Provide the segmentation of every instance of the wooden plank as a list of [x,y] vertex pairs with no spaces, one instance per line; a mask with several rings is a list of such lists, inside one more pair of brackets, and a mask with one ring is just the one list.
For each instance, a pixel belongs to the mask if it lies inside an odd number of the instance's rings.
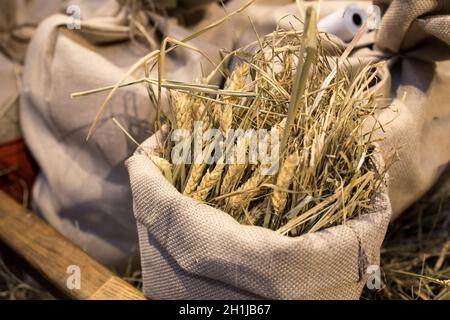
[[[34,214],[23,208],[20,204],[0,190],[0,239],[13,250],[27,260],[31,265],[60,290],[68,296],[75,299],[91,299],[95,300],[112,299],[122,300],[126,299],[135,300],[145,300],[143,293],[130,285],[69,241],[54,229]],[[69,276],[66,269],[72,265],[78,266],[80,270],[80,279],[81,289],[71,289],[67,288],[67,280]]]

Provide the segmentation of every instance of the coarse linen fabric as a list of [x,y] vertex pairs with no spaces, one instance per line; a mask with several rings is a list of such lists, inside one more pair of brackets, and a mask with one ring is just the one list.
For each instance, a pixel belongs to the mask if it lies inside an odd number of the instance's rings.
[[19,123],[19,91],[21,66],[0,53],[0,73],[2,76],[2,82],[0,86],[0,145],[12,141],[19,139],[21,137],[21,133]]
[[[136,148],[113,123],[110,118],[115,117],[138,141],[142,141],[152,133],[155,113],[144,84],[122,88],[114,95],[91,140],[86,142],[87,133],[98,109],[107,93],[103,92],[97,94],[71,99],[71,93],[92,89],[115,84],[131,66],[145,54],[143,45],[132,39],[128,7],[122,7],[115,1],[106,1],[94,12],[81,8],[81,13],[90,12],[91,17],[81,21],[81,28],[72,30],[66,28],[71,19],[65,15],[54,15],[44,20],[37,29],[28,49],[24,71],[20,115],[21,125],[27,145],[42,169],[33,189],[33,209],[65,236],[105,264],[122,271],[132,257],[135,264],[138,260],[138,243],[136,227],[132,211],[132,200],[129,180],[124,161]],[[200,64],[208,73],[213,69],[202,56],[189,50],[178,50],[176,54],[168,55],[165,76],[172,79],[191,81],[201,75]],[[156,30],[149,33],[157,43],[162,35],[180,39],[192,33],[190,29],[180,27],[174,19],[165,20],[154,14],[149,20]],[[216,62],[220,60],[219,51],[221,47],[231,48],[232,37],[226,29],[222,27],[221,34],[224,39],[216,39],[209,33],[190,44],[200,47]],[[223,15],[223,10],[216,4],[210,7],[198,27],[216,20]],[[143,77],[142,73],[131,76],[127,81]],[[151,76],[156,77],[155,69]],[[145,19],[140,22],[145,25]]]
[[380,143],[382,151],[387,155],[394,149],[398,150],[398,160],[390,169],[390,178],[389,194],[395,217],[425,193],[437,180],[448,165],[450,160],[450,101],[448,95],[450,84],[450,1],[441,0],[405,1],[393,0],[395,1],[375,1],[382,9],[384,13],[375,41],[375,50],[384,54],[384,59],[388,62],[391,76],[391,105],[379,114],[380,123],[386,123],[385,133],[380,136],[385,139]]
[[48,15],[58,12],[63,1],[27,0],[4,0],[0,2],[0,73],[2,76],[2,80],[0,84],[0,144],[10,142],[21,138],[21,133],[19,121],[19,98],[21,87],[21,74],[23,62],[27,46],[37,24]]
[[71,6],[77,6],[85,18],[91,15],[95,16],[99,7],[105,5],[105,0],[54,0],[50,1],[46,0],[2,0],[0,3],[0,73],[2,76],[2,80],[0,84],[0,144],[9,142],[22,138],[19,117],[19,99],[21,88],[22,70],[28,45],[38,25],[42,20],[51,15],[60,12],[64,13]]

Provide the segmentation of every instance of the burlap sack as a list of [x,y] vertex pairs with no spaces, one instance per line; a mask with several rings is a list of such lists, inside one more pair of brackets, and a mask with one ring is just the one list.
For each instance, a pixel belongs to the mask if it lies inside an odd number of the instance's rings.
[[25,1],[21,0],[4,0],[0,2],[0,73],[2,77],[0,84],[0,145],[4,143],[16,140],[21,138],[21,132],[19,122],[19,96],[21,88],[21,74],[22,66],[27,46],[37,24],[48,15],[58,12],[63,0],[56,1],[34,0]]
[[21,135],[19,124],[19,91],[21,66],[18,64],[12,61],[0,53],[0,73],[2,76],[2,82],[0,86],[0,145],[7,142],[19,139]]
[[[375,196],[373,209],[345,224],[293,238],[282,236],[271,230],[260,227],[241,225],[226,213],[182,195],[164,178],[160,171],[146,155],[138,151],[126,163],[129,171],[134,203],[134,211],[138,226],[144,286],[144,292],[150,299],[358,299],[367,279],[366,270],[369,265],[379,265],[380,248],[391,214],[390,202],[384,184]],[[142,146],[150,153],[156,149],[161,138],[161,132],[146,141]],[[377,159],[378,167],[382,166],[381,159]]]
[[[121,9],[116,1],[105,1],[92,17],[81,21],[81,30],[68,30],[67,23],[71,21],[66,15],[55,15],[48,18],[39,25],[28,50],[24,72],[21,102],[21,121],[26,143],[42,169],[33,190],[33,208],[59,231],[90,254],[109,266],[120,268],[128,264],[130,256],[136,263],[138,254],[137,233],[132,213],[132,200],[128,176],[123,162],[136,148],[110,120],[114,116],[138,141],[142,141],[152,133],[155,109],[150,104],[147,92],[143,85],[131,86],[120,90],[114,95],[91,140],[87,144],[86,139],[89,127],[106,94],[102,93],[75,99],[70,98],[71,93],[115,84],[130,67],[143,56],[143,48],[131,40],[130,23],[127,8]],[[166,76],[171,79],[191,80],[200,74],[200,63],[208,73],[212,69],[202,56],[187,50],[178,50],[176,54],[167,57]],[[218,61],[220,47],[231,47],[231,37],[226,29],[221,29],[224,41],[209,34],[191,43],[206,51],[213,60]],[[158,44],[161,35],[169,36],[179,39],[191,34],[192,30],[180,27],[174,19],[165,20],[161,22],[155,21],[157,29],[154,33],[148,32]],[[207,24],[223,16],[223,10],[216,4],[209,9],[202,23]],[[143,71],[127,80],[144,77]],[[87,11],[81,8],[82,19]],[[156,78],[156,70],[151,76]]]
[[60,12],[64,13],[67,7],[74,5],[78,6],[83,13],[83,17],[95,16],[98,8],[105,4],[104,0],[56,0],[51,1],[45,0],[2,0],[0,3],[0,73],[2,77],[0,84],[0,144],[16,140],[22,137],[19,120],[19,97],[21,89],[21,76],[24,60],[28,45],[35,31],[38,24],[44,19],[50,15]]
[[447,166],[450,160],[450,103],[448,92],[450,85],[450,1],[440,0],[406,1],[395,0],[393,1],[374,1],[381,7],[384,14],[375,42],[376,52],[382,52],[390,67],[392,81],[391,92],[391,107],[384,110],[379,116],[381,123],[387,123],[381,144],[382,151],[386,154],[397,148],[399,159],[390,170],[390,180],[389,193],[395,217],[420,197],[433,185]]

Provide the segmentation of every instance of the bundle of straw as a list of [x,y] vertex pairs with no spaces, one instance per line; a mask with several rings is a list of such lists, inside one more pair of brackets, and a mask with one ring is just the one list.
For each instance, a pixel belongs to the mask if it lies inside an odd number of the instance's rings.
[[[161,170],[166,178],[183,194],[225,211],[244,224],[263,226],[291,236],[318,230],[342,223],[369,208],[376,190],[383,180],[385,170],[376,167],[374,159],[376,153],[374,131],[379,129],[377,120],[372,122],[378,99],[371,88],[378,80],[379,63],[368,63],[352,68],[346,57],[366,30],[365,24],[346,49],[328,36],[317,31],[317,16],[313,8],[307,8],[304,31],[278,29],[272,33],[259,38],[255,42],[227,54],[219,65],[199,83],[187,83],[163,78],[165,54],[180,46],[196,51],[212,62],[202,51],[187,44],[189,40],[215,27],[227,18],[221,20],[180,41],[166,38],[161,49],[150,53],[135,64],[116,85],[74,94],[74,97],[112,89],[102,105],[89,131],[89,138],[113,93],[120,87],[145,82],[151,101],[157,105],[155,124],[158,130],[163,122],[174,132],[181,129],[189,133],[181,143],[190,147],[180,162],[172,163],[171,155],[178,147],[169,139],[162,144],[160,156],[148,155]],[[245,136],[235,140],[230,134],[230,129],[248,132],[265,130],[270,133],[265,139],[269,154],[276,154],[276,159],[270,163],[254,159],[255,150],[264,153],[252,137]],[[195,136],[203,137],[209,130],[215,128],[228,139],[216,149],[217,141],[209,137],[199,144]],[[143,65],[147,66],[145,78],[124,84],[126,77]],[[162,87],[167,90],[172,110],[172,114],[161,114]],[[223,89],[209,84],[219,71],[227,77]],[[158,65],[158,80],[149,78],[148,65]],[[230,73],[226,66],[231,58],[238,63]],[[242,11],[254,1],[230,14],[228,18]],[[205,162],[206,155],[214,156],[215,162]],[[158,85],[158,93],[154,92],[152,85]],[[175,44],[166,49],[167,42]],[[116,123],[133,140],[123,127]]]
[[[372,160],[375,151],[372,135],[375,128],[368,129],[364,128],[368,118],[373,116],[376,106],[376,97],[370,88],[377,80],[378,64],[360,65],[356,74],[352,74],[340,47],[326,35],[317,33],[315,15],[308,11],[305,32],[280,30],[259,38],[257,42],[235,51],[231,55],[239,62],[226,80],[224,88],[202,92],[187,90],[185,85],[172,89],[171,100],[173,114],[163,118],[173,130],[182,128],[189,130],[190,158],[195,148],[202,150],[202,155],[213,154],[218,161],[209,164],[199,159],[172,166],[171,182],[183,194],[225,211],[241,223],[262,226],[276,230],[281,234],[297,235],[318,230],[341,223],[357,215],[370,206],[372,197],[383,178],[383,174],[378,172]],[[277,145],[269,142],[270,148],[277,148],[278,153],[277,160],[279,170],[272,174],[265,174],[270,168],[269,164],[251,160],[250,151],[254,143],[246,136],[231,142],[227,140],[228,148],[224,151],[216,151],[211,140],[199,145],[195,143],[193,125],[194,121],[200,121],[200,135],[210,128],[218,128],[225,138],[230,129],[257,130],[265,129],[272,133],[276,130],[281,142]],[[162,156],[169,162],[175,144],[169,140],[163,145]],[[235,160],[240,147],[245,160],[240,162]],[[231,155],[232,163],[225,161],[226,154]]]

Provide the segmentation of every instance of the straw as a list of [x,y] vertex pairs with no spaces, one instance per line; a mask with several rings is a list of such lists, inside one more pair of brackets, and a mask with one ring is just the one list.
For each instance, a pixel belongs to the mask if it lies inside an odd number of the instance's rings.
[[[315,10],[310,7],[306,12],[305,29],[303,33],[292,30],[280,30],[262,37],[257,34],[257,41],[250,45],[234,51],[233,55],[240,61],[226,81],[226,88],[233,88],[233,97],[227,96],[222,89],[209,87],[209,92],[186,92],[182,83],[172,82],[180,87],[167,89],[189,95],[209,106],[205,112],[210,112],[208,128],[220,128],[225,136],[227,129],[262,129],[271,130],[283,121],[279,158],[280,171],[273,176],[263,176],[261,172],[265,165],[259,162],[250,164],[249,151],[244,164],[186,164],[173,169],[174,185],[187,195],[227,212],[241,222],[265,226],[283,234],[294,236],[307,232],[314,232],[346,221],[370,208],[372,198],[383,178],[384,172],[382,168],[374,168],[372,158],[376,152],[370,139],[379,127],[375,124],[368,132],[364,125],[366,120],[374,116],[377,100],[370,88],[371,82],[375,81],[380,64],[369,64],[360,67],[356,75],[350,76],[346,64],[348,55],[358,40],[353,42],[343,51],[325,35],[317,33]],[[173,145],[168,141],[164,154],[168,156]],[[331,56],[338,57],[335,64],[331,64]],[[176,100],[172,99],[173,110],[177,110]],[[167,124],[178,127],[167,118]],[[250,73],[238,71],[250,68]]]
[[[279,127],[280,145],[268,139],[269,150],[277,153],[278,168],[289,168],[289,173],[282,170],[266,176],[263,172],[274,169],[273,165],[250,159],[250,150],[245,151],[245,162],[241,164],[228,163],[214,164],[182,163],[171,167],[161,161],[169,162],[174,143],[168,138],[163,147],[163,159],[147,154],[168,179],[180,192],[227,212],[241,222],[264,226],[284,235],[295,236],[308,232],[313,232],[341,223],[363,213],[372,206],[371,200],[378,187],[382,183],[385,170],[374,166],[375,151],[373,133],[382,127],[376,120],[369,130],[364,123],[375,116],[377,99],[370,87],[376,82],[381,63],[361,65],[356,73],[350,73],[347,57],[365,31],[365,24],[345,50],[325,34],[317,32],[317,11],[311,7],[306,10],[305,31],[278,29],[264,36],[256,35],[256,41],[224,55],[222,61],[198,83],[164,79],[164,62],[166,53],[180,46],[194,51],[209,60],[204,53],[186,42],[222,23],[231,16],[240,12],[250,5],[251,1],[243,7],[187,38],[180,40],[168,38],[164,40],[161,49],[153,52],[142,59],[115,85],[73,94],[74,97],[105,91],[109,92],[91,128],[90,134],[112,94],[121,87],[142,83],[147,85],[151,102],[157,105],[157,128],[164,123],[171,129],[181,128],[192,130],[194,120],[202,119],[202,132],[209,128],[220,129],[225,137],[228,129],[263,130],[270,132]],[[162,87],[167,90],[172,113],[168,115],[159,115]],[[126,77],[144,65],[146,77],[125,83]],[[208,82],[219,72],[227,75],[223,89]],[[150,79],[148,65],[158,62],[158,79]],[[204,141],[201,147],[204,153],[213,149],[212,141]],[[115,119],[114,123],[135,143],[140,146]],[[234,70],[227,71],[230,58],[237,62]],[[154,94],[150,85],[157,85],[158,93]],[[229,147],[236,147],[238,142],[226,142]],[[256,143],[252,142],[245,147],[254,148]],[[168,49],[164,48],[169,42],[174,45]],[[191,137],[191,152],[195,147]]]

